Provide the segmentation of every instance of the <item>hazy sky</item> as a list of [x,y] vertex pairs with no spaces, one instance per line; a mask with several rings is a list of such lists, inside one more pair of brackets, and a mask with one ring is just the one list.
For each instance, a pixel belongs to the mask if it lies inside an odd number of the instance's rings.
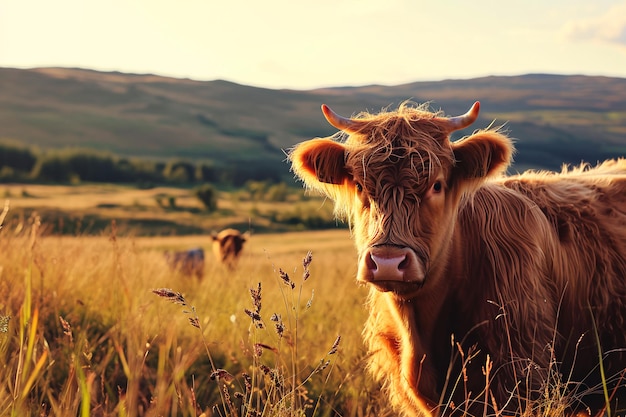
[[546,73],[604,75],[626,77],[626,0],[529,0],[511,1],[471,0],[193,0],[0,0],[0,67],[65,66],[138,73],[149,73],[201,80],[225,79],[244,84],[264,87],[307,89],[316,87],[373,84],[393,85],[407,82],[495,75],[514,75],[539,72]]

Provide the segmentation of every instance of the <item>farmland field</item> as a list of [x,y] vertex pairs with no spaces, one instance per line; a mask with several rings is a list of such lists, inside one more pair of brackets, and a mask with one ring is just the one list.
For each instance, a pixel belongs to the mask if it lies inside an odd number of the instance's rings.
[[[8,211],[0,221],[0,416],[310,416],[392,416],[378,385],[365,372],[366,353],[361,338],[367,289],[355,285],[356,255],[346,224],[334,219],[331,202],[295,187],[284,152],[301,140],[336,133],[323,119],[318,106],[325,101],[341,114],[391,107],[409,98],[461,115],[475,99],[485,108],[474,128],[503,125],[515,140],[518,151],[512,172],[530,168],[559,169],[563,162],[575,164],[625,155],[626,83],[623,79],[600,77],[535,75],[299,91],[258,89],[222,81],[208,82],[58,68],[24,70],[0,69],[0,144],[6,156],[0,170],[1,181],[27,182],[0,184],[0,213],[5,200]],[[555,371],[536,404],[529,403],[515,415],[527,417],[561,417],[572,383]],[[219,266],[211,252],[211,233],[229,227],[252,233],[236,270]],[[207,260],[201,281],[169,269],[164,251],[203,247]],[[76,161],[109,161],[123,177],[116,186],[93,174],[94,162],[79,170],[67,161],[80,148]],[[204,207],[191,186],[215,185],[217,208]],[[31,163],[17,163],[15,155],[31,155]],[[36,181],[62,181],[66,185],[39,185]],[[57,178],[41,166],[59,170]]]
[[[186,189],[158,188],[147,190],[116,186],[3,185],[9,213],[0,219],[0,416],[269,416],[393,416],[379,387],[365,372],[366,352],[360,335],[367,315],[365,304],[367,289],[356,284],[356,253],[348,230],[341,224],[330,230],[258,233],[254,230],[274,227],[264,213],[310,213],[329,217],[328,202],[291,193],[285,202],[269,202],[227,192],[220,192],[220,213],[206,214]],[[219,264],[212,253],[210,231],[230,225],[253,232],[234,271]],[[207,258],[201,281],[169,269],[163,252],[203,247]],[[565,387],[556,375],[547,383],[545,397],[518,413],[526,417],[554,417],[563,415]],[[156,196],[175,196],[177,207],[165,207],[157,201]],[[88,215],[105,225],[97,229],[81,227]],[[153,224],[167,219],[170,230]],[[60,227],[58,223],[75,221],[71,228]],[[194,225],[193,234],[179,232]]]
[[[0,335],[0,353],[3,359],[0,415],[220,415],[227,406],[219,388],[242,393],[249,403],[231,397],[241,416],[272,403],[284,410],[264,411],[264,415],[298,415],[298,410],[315,409],[315,415],[370,415],[383,411],[377,401],[378,391],[363,373],[363,349],[359,334],[365,317],[365,290],[354,285],[355,254],[347,230],[257,235],[251,236],[237,269],[231,272],[214,261],[209,236],[145,237],[122,237],[113,232],[106,236],[46,236],[39,219],[34,218],[20,229],[5,226],[0,235],[0,314],[5,327]],[[207,263],[202,281],[171,271],[164,261],[163,250],[201,246],[207,253]],[[152,291],[165,288],[181,295],[185,305],[174,303]],[[258,312],[261,318],[255,322],[246,312],[257,310],[250,291],[257,291],[261,288]],[[303,279],[303,260],[310,250],[312,254],[308,279]],[[246,391],[243,373],[251,376],[258,392]],[[235,378],[212,380],[216,368],[226,371]],[[280,336],[276,330],[277,316],[285,327]],[[328,354],[335,343],[336,353]]]
[[306,231],[310,225],[327,228],[346,228],[345,224],[335,221],[332,211],[332,203],[319,197],[306,194],[300,187],[287,189],[281,201],[268,200],[262,193],[264,184],[259,182],[256,188],[218,191],[217,211],[211,212],[206,211],[192,188],[166,186],[141,189],[134,186],[99,184],[54,185],[20,184],[0,184],[0,197],[7,201],[11,208],[5,220],[6,227],[22,227],[30,216],[39,215],[43,220],[46,233],[70,235],[96,235],[110,232],[111,221],[115,221],[120,234],[138,236],[171,236],[208,234],[226,227],[235,227],[241,231],[262,232]]

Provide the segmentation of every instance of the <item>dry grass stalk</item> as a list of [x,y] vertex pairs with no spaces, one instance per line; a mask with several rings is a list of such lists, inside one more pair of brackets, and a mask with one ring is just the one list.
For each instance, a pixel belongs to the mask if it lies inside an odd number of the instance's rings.
[[[7,367],[0,369],[0,415],[20,415],[91,416],[210,415],[213,404],[231,413],[230,400],[240,414],[244,403],[249,415],[296,415],[315,406],[317,414],[324,415],[334,409],[343,415],[376,414],[378,391],[361,373],[359,332],[353,332],[364,316],[357,295],[351,298],[352,282],[342,279],[350,274],[337,260],[343,257],[334,245],[327,252],[330,260],[316,261],[315,267],[336,274],[341,280],[326,275],[323,281],[312,281],[314,264],[303,260],[302,280],[292,280],[297,286],[277,285],[271,264],[262,262],[262,254],[244,261],[237,273],[208,269],[212,280],[201,283],[176,280],[164,266],[161,248],[144,246],[141,240],[119,236],[115,224],[107,236],[56,237],[47,235],[48,226],[35,216],[0,230],[0,273],[0,354]],[[294,258],[295,235],[281,235],[269,250],[280,255],[282,263]],[[351,329],[347,344],[342,340],[332,361],[325,357],[329,343],[341,329]],[[260,289],[247,283],[250,276],[258,276],[263,283],[263,299],[248,305],[247,288]],[[166,304],[145,295],[152,288],[157,288],[158,296],[182,307],[184,314],[173,314]],[[212,372],[223,368],[236,378],[226,386],[210,379]],[[257,310],[263,323],[274,324],[258,330],[243,310],[247,307],[251,312]],[[315,282],[317,294],[315,309],[311,297],[302,297],[304,284]],[[325,252],[328,243],[309,238],[306,244]],[[339,353],[345,373],[331,372]],[[194,294],[194,304],[202,306],[200,315],[184,294]],[[327,295],[344,294],[340,303]],[[351,250],[351,243],[346,239],[344,254]],[[175,282],[181,292],[167,289]],[[255,349],[263,351],[261,357],[252,353]],[[237,348],[243,340],[247,349]],[[29,344],[33,348],[28,359]]]

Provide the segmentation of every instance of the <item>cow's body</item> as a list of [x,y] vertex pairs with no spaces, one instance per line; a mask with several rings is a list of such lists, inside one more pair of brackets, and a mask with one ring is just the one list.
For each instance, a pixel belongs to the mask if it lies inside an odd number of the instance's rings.
[[189,249],[189,250],[175,252],[165,251],[165,257],[167,262],[171,269],[178,271],[184,275],[189,276],[196,276],[199,280],[203,278],[205,262],[204,250],[200,248]]
[[364,329],[371,371],[386,387],[395,406],[404,414],[424,416],[451,412],[493,413],[497,409],[521,412],[527,404],[526,399],[538,400],[559,372],[570,393],[566,404],[573,409],[604,406],[597,340],[602,350],[602,364],[613,407],[626,405],[625,389],[613,391],[626,367],[626,207],[626,160],[610,161],[593,168],[581,168],[559,173],[528,173],[512,177],[500,177],[510,162],[512,146],[508,138],[494,130],[479,131],[459,142],[449,142],[450,132],[473,123],[478,113],[477,103],[468,114],[457,118],[444,118],[419,108],[400,107],[399,111],[345,120],[323,107],[329,122],[350,135],[344,142],[318,138],[298,145],[291,154],[294,170],[309,186],[321,190],[336,201],[336,209],[350,219],[359,255],[358,281],[370,285],[369,316]]
[[249,233],[242,233],[235,229],[229,228],[223,230],[216,234],[212,234],[213,242],[213,249],[215,257],[224,265],[231,269],[234,269],[242,252],[243,246],[249,237]]

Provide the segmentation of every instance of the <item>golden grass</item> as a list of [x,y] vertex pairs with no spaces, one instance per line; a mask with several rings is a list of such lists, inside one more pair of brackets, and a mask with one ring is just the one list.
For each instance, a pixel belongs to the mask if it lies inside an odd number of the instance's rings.
[[[237,225],[246,225],[254,230],[275,231],[296,230],[303,229],[302,225],[284,223],[285,218],[314,216],[332,222],[332,204],[317,196],[305,196],[301,188],[290,189],[286,201],[256,201],[244,190],[231,192],[223,191],[218,193],[218,210],[213,213],[207,213],[192,189],[172,187],[157,187],[149,189],[138,189],[132,186],[99,184],[64,185],[4,184],[0,187],[0,196],[10,201],[11,209],[4,225],[15,228],[35,211],[43,218],[47,228],[57,234],[61,228],[75,235],[100,233],[112,220],[116,220],[119,229],[126,235],[171,235],[183,233],[196,234],[203,231],[208,233]],[[170,198],[176,206],[170,207]]]
[[[237,269],[229,272],[215,261],[211,252],[211,239],[209,235],[170,237],[120,237],[114,231],[108,236],[46,236],[39,218],[33,216],[27,226],[0,228],[0,411],[0,415],[89,416],[304,416],[380,416],[390,414],[386,399],[365,373],[365,352],[360,333],[367,314],[364,304],[367,289],[355,285],[356,255],[348,230],[253,235],[246,245]],[[204,277],[201,281],[170,271],[162,252],[203,246],[207,257]],[[545,395],[537,403],[527,404],[518,414],[527,417],[558,417],[565,413],[563,397],[566,388],[555,373],[547,383]],[[179,294],[185,305],[166,302],[161,294]],[[313,256],[310,265],[302,260],[310,250]]]
[[[237,271],[228,271],[213,261],[209,237],[162,238],[74,237],[41,236],[36,218],[19,234],[9,227],[0,231],[0,318],[9,324],[0,335],[0,381],[0,415],[123,415],[127,416],[178,415],[255,415],[302,415],[315,409],[315,415],[373,415],[386,406],[363,372],[363,350],[360,333],[366,313],[363,304],[365,290],[354,286],[354,250],[347,231],[275,235],[253,235],[245,248]],[[208,256],[204,279],[200,282],[168,270],[162,250],[203,245]],[[261,283],[263,304],[259,312],[265,326],[257,329],[246,312],[254,309],[250,291]],[[259,388],[245,408],[232,394],[245,391],[242,374],[255,375]],[[187,304],[182,307],[166,302],[151,291],[165,287],[181,293]],[[281,393],[261,370],[263,365],[284,380]],[[309,278],[303,282],[303,259],[309,249],[313,255]],[[211,380],[218,368],[234,376],[233,381]],[[277,335],[272,315],[280,315],[285,328],[282,338]],[[229,390],[236,409],[233,414],[224,399],[224,390]],[[332,356],[328,353],[339,335],[341,340]],[[281,279],[281,270],[289,276],[293,288]],[[253,352],[265,345],[261,357]],[[190,324],[190,318],[196,319],[197,328]]]

